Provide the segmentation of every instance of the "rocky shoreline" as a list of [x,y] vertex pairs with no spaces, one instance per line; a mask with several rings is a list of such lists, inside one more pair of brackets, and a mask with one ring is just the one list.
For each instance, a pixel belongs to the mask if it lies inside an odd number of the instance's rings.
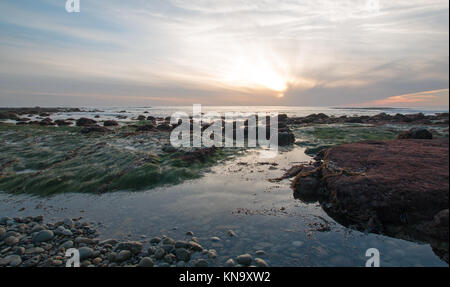
[[319,201],[323,209],[334,219],[345,226],[351,226],[362,231],[380,233],[399,238],[430,243],[434,252],[448,263],[449,237],[449,198],[449,145],[448,138],[432,139],[431,133],[423,129],[413,129],[399,135],[397,140],[375,141],[365,141],[339,145],[323,151],[315,157],[315,162],[309,165],[294,166],[283,178],[295,177],[292,183],[295,197],[306,202]]
[[[216,250],[204,248],[196,236],[188,230],[184,239],[176,240],[164,235],[154,237],[148,240],[138,241],[121,241],[114,239],[98,240],[99,232],[87,222],[79,218],[73,219],[68,218],[54,223],[44,223],[44,216],[14,218],[4,217],[0,218],[0,267],[65,267],[67,262],[66,251],[72,248],[79,250],[81,267],[208,267],[217,266],[216,258],[218,255]],[[269,267],[264,259],[255,257],[248,253],[239,255],[234,258],[229,258],[225,263],[225,267]],[[207,240],[214,242],[220,241],[220,237],[212,237]],[[232,230],[227,230],[227,236],[232,237],[236,236]],[[264,256],[264,251],[256,251],[255,256]]]

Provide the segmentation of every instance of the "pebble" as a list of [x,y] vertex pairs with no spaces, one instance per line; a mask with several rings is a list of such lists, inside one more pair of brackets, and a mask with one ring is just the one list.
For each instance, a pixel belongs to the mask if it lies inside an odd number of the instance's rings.
[[221,239],[218,237],[211,237],[210,240],[214,242],[219,242]]
[[102,263],[103,259],[99,257],[96,257],[96,258],[92,260],[92,262],[94,265],[98,265],[98,264]]
[[203,249],[203,247],[198,243],[193,241],[189,241],[190,248],[195,251],[202,251]]
[[18,238],[13,236],[8,236],[10,237],[7,237],[4,241],[6,245],[10,246],[17,245],[15,244],[19,243],[19,239]]
[[40,230],[33,238],[33,242],[37,243],[49,241],[49,240],[53,239],[54,235],[53,231],[49,230]]
[[99,241],[99,245],[115,245],[119,242],[115,239],[108,239],[104,240],[100,242]]
[[236,236],[235,232],[232,230],[228,230],[227,232],[228,236],[232,237]]
[[84,237],[78,237],[76,238],[75,239],[75,243],[82,244],[92,245],[97,243],[97,240],[92,239]]
[[6,265],[13,266],[17,266],[21,264],[22,262],[22,260],[20,256],[18,255],[9,255],[4,258],[0,259],[0,266],[8,266]]
[[70,241],[67,241],[63,243],[60,245],[60,249],[65,248],[63,249],[68,249],[73,247],[74,245],[73,241],[69,240]]
[[237,258],[238,265],[239,264],[241,264],[247,266],[251,265],[252,261],[252,256],[249,254],[242,254],[244,255],[239,255]]
[[131,251],[127,250],[123,250],[119,252],[115,258],[115,261],[120,262],[122,262],[127,260],[132,257],[130,256],[132,255]]
[[269,267],[269,266],[266,261],[260,258],[255,258],[255,265],[258,267]]
[[195,262],[194,266],[197,267],[208,267],[208,262],[204,259],[199,259]]
[[254,253],[259,256],[265,255],[265,251],[262,250],[258,250]]
[[117,245],[116,249],[121,250],[127,250],[134,254],[137,254],[141,252],[143,245],[141,242],[135,241],[129,241],[125,242],[122,242]]
[[80,257],[80,261],[81,260],[93,257],[94,256],[94,252],[92,248],[88,247],[82,247],[78,249]]
[[161,259],[163,258],[165,254],[165,250],[162,248],[157,248],[155,251],[154,255],[156,259]]
[[228,267],[233,267],[235,266],[235,262],[234,260],[230,258],[230,259],[227,260],[225,264],[227,268]]
[[178,261],[185,261],[185,262],[189,261],[190,257],[190,253],[187,249],[183,248],[178,248],[177,250],[176,248],[175,254]]
[[152,244],[159,244],[161,242],[161,238],[159,237],[155,237],[151,239],[150,242]]
[[175,241],[172,239],[168,237],[167,237],[163,239],[162,242],[164,245],[175,245]]
[[208,252],[208,257],[212,259],[215,259],[217,257],[217,253],[216,250],[212,249],[211,248]]
[[149,257],[143,257],[140,261],[138,265],[138,267],[153,267],[154,265],[154,264],[153,260]]
[[43,248],[39,247],[32,247],[34,248],[30,248],[25,250],[25,254],[39,254],[44,252],[45,250]]
[[72,228],[73,226],[73,220],[69,218],[65,218],[63,221],[64,225],[69,228]]
[[189,246],[190,246],[188,242],[184,241],[176,241],[175,244],[175,248],[189,248]]

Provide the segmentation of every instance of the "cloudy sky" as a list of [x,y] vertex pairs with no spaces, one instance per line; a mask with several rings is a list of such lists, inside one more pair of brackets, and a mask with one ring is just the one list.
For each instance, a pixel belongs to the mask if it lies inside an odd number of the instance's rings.
[[81,13],[67,13],[65,8],[66,0],[1,0],[0,8],[0,106],[118,106],[189,105],[196,103],[208,105],[386,106],[448,106],[449,70],[449,4],[448,0],[249,0],[81,0]]

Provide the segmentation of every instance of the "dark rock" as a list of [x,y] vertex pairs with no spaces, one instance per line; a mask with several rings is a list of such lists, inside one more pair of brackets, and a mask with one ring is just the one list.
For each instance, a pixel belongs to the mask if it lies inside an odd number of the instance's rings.
[[398,139],[432,139],[433,137],[433,135],[427,129],[421,128],[413,128],[408,131],[404,132],[399,135],[398,134]]
[[178,261],[183,261],[188,262],[190,258],[190,253],[187,249],[183,248],[178,248],[175,250],[175,254]]
[[244,255],[239,255],[237,258],[237,263],[242,265],[247,266],[251,265],[253,259],[251,255],[249,254],[242,254]]
[[134,254],[137,254],[141,252],[143,244],[141,242],[135,241],[129,241],[125,242],[122,242],[117,245],[116,249],[119,250],[128,250]]
[[163,131],[170,131],[172,130],[172,126],[166,123],[164,123],[159,125],[155,128],[158,130]]
[[[409,240],[413,239],[432,243],[433,250],[437,250],[436,246],[447,246],[446,248],[439,247],[439,253],[442,258],[448,258],[448,222],[449,173],[448,164],[449,160],[448,139],[424,140],[411,139],[411,140],[371,141],[339,145],[326,151],[323,164],[314,175],[305,175],[310,178],[305,182],[301,172],[293,182],[294,194],[303,193],[317,194],[322,197],[321,204],[328,214],[343,225],[350,225],[362,230],[367,230]],[[443,245],[435,242],[447,242]],[[320,184],[316,181],[318,177]]]
[[91,126],[96,124],[97,122],[94,120],[87,118],[81,118],[77,120],[76,121],[76,125],[79,126]]
[[110,131],[110,130],[104,127],[103,127],[96,125],[92,125],[94,126],[87,126],[80,130],[82,131],[79,131],[83,134],[87,134],[93,132],[106,132]]
[[149,257],[143,257],[140,261],[138,265],[138,267],[153,267],[154,265],[154,264],[153,260]]
[[55,120],[55,124],[57,124],[59,126],[67,126],[72,124],[72,122],[64,120]]
[[113,120],[106,120],[103,125],[106,127],[107,126],[117,126],[119,125],[117,121]]
[[41,230],[34,236],[33,237],[33,242],[37,243],[44,242],[48,241],[53,239],[54,235],[53,231],[49,230]]
[[147,125],[142,125],[137,127],[136,130],[137,131],[156,131],[156,130],[154,126],[150,124],[145,124]]

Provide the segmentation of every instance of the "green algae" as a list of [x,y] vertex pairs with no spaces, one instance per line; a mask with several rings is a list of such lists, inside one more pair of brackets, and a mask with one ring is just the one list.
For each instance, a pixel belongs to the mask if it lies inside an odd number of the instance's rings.
[[315,125],[296,127],[292,128],[294,134],[297,140],[296,144],[303,147],[306,147],[305,153],[309,155],[313,156],[322,150],[340,144],[360,141],[365,140],[383,140],[394,139],[398,133],[395,129],[379,126],[375,126],[359,124],[333,124],[321,125]]
[[[305,153],[311,156],[315,156],[320,151],[336,145],[367,140],[388,140],[395,139],[400,132],[419,126],[415,125],[391,125],[348,124],[314,124],[316,125],[300,126],[295,126],[291,128],[297,140],[296,144],[306,148]],[[431,130],[435,137],[448,137],[448,128],[437,126],[420,126]]]
[[208,156],[206,160],[192,160],[186,161],[181,158],[185,151],[180,150],[170,153],[164,152],[161,147],[169,142],[169,133],[165,132],[147,133],[136,133],[134,129],[127,127],[118,128],[106,133],[94,133],[86,135],[81,135],[79,127],[62,127],[20,126],[0,124],[0,142],[1,146],[0,163],[0,190],[12,193],[26,193],[44,196],[58,193],[71,192],[99,193],[123,190],[144,190],[163,185],[170,185],[177,184],[185,180],[200,177],[205,169],[219,161],[227,158],[232,153],[220,149]]

